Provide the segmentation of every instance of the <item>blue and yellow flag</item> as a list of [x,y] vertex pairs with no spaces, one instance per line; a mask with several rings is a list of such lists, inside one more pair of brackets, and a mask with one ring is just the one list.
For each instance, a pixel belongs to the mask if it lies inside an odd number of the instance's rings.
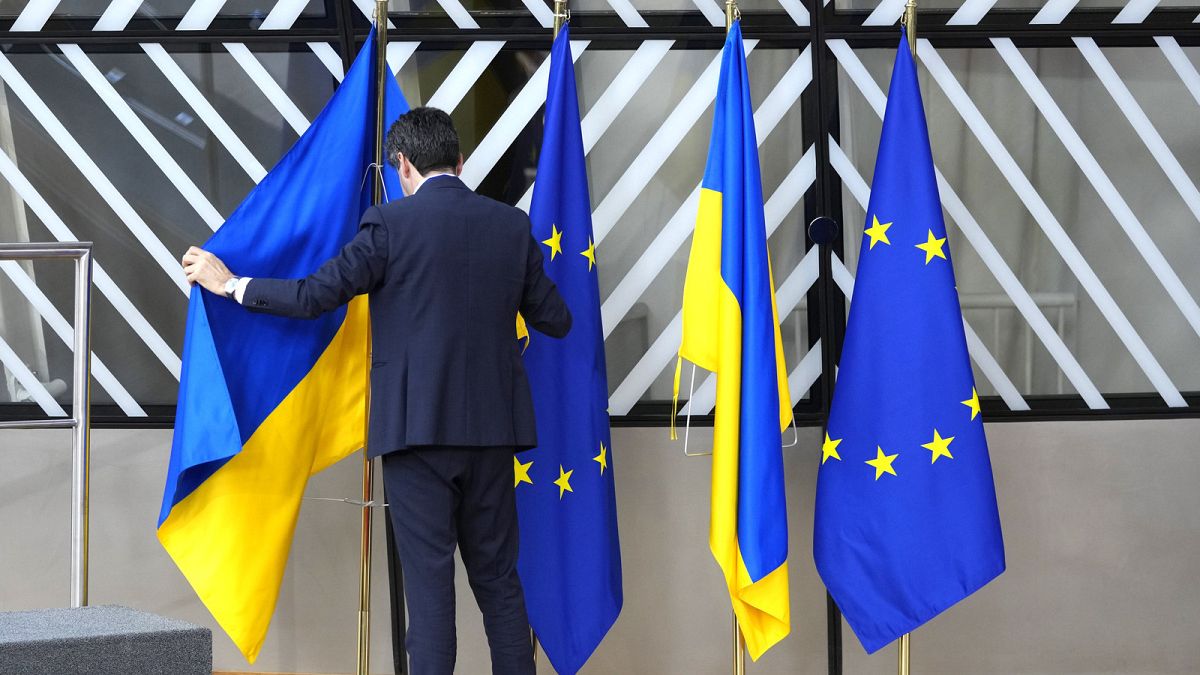
[[[251,663],[261,649],[277,599],[307,478],[364,446],[366,404],[368,315],[365,296],[312,321],[249,313],[233,301],[193,288],[190,299],[173,444],[157,536],[207,608]],[[375,79],[373,31],[337,91],[312,125],[203,247],[224,260],[233,272],[250,276],[295,278],[308,275],[352,238],[370,197],[368,169],[374,158]],[[388,77],[386,119],[393,120],[408,108],[393,78]],[[402,194],[394,172],[384,171],[390,196]]]
[[543,244],[545,272],[557,285],[572,314],[574,326],[563,340],[533,335],[523,356],[533,395],[539,446],[514,458],[521,538],[519,565],[531,625],[556,672],[566,675],[577,673],[614,623],[622,607],[622,579],[614,485],[614,471],[607,405],[608,391],[591,211],[568,26],[563,26],[552,48],[543,140],[530,212],[535,238]]
[[813,555],[824,583],[866,650],[871,653],[911,631],[990,581],[1005,569],[1003,543],[988,452],[966,341],[915,67],[903,36],[893,71],[854,290],[818,477]]
[[[787,529],[782,452],[782,431],[790,424],[792,414],[768,252],[763,200],[752,107],[740,22],[734,22],[724,46],[710,145],[684,290],[681,357],[717,374],[709,545],[725,576],[734,609],[751,656],[756,659],[791,631],[787,569]],[[678,392],[679,370],[677,365],[675,387]]]

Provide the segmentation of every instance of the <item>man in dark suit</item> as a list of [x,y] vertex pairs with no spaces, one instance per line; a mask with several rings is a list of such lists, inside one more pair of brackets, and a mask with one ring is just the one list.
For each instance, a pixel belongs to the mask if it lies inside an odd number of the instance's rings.
[[533,674],[533,655],[522,589],[516,568],[518,544],[512,453],[537,445],[531,395],[514,332],[518,310],[529,326],[556,338],[568,333],[571,315],[553,283],[544,275],[542,253],[524,212],[475,194],[458,179],[462,164],[457,134],[447,113],[420,107],[400,117],[387,134],[386,152],[408,197],[366,211],[356,237],[308,278],[291,280],[236,277],[214,255],[193,247],[182,259],[189,281],[236,300],[252,311],[295,317],[313,317],[343,305],[356,295],[369,293],[373,344],[368,455],[382,457],[384,481],[406,586],[409,615],[408,650],[413,675],[447,675],[453,672],[456,651],[453,553],[458,546],[484,620],[495,673]]

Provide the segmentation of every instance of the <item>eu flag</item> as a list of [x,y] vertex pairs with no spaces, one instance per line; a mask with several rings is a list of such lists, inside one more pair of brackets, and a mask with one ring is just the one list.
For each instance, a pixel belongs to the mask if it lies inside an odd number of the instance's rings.
[[869,654],[908,633],[995,578],[1005,567],[1001,530],[988,452],[967,347],[914,62],[902,34],[892,76],[846,333],[818,476],[813,554],[819,573],[848,622]]
[[[348,306],[309,321],[250,313],[232,301],[196,287],[191,291],[174,434],[157,536],[204,604],[251,664],[263,645],[279,592],[305,487],[309,477],[364,446],[366,405],[368,315],[365,296],[354,299]],[[364,177],[374,157],[375,84],[374,69],[375,32],[371,33],[335,94],[309,128],[204,246],[241,275],[294,278],[308,275],[354,236],[360,215],[370,202],[369,183]],[[408,108],[393,78],[388,77],[385,94],[385,120],[392,121]],[[384,172],[389,196],[402,195],[395,172]]]
[[568,26],[564,25],[552,47],[543,141],[530,211],[534,237],[544,245],[546,273],[555,281],[573,316],[573,329],[560,341],[532,334],[523,358],[531,384],[537,423],[538,447],[514,457],[521,538],[519,564],[531,626],[557,673],[577,673],[615,621],[622,605],[622,580],[614,486],[614,469],[607,408],[608,393],[591,211]]
[[[680,356],[717,375],[709,546],[724,575],[733,608],[750,654],[755,659],[791,632],[787,567],[788,540],[783,470],[782,431],[791,421],[792,410],[770,267],[756,135],[740,21],[734,22],[725,42],[714,111],[713,126],[684,289]],[[676,368],[676,393],[680,379]]]

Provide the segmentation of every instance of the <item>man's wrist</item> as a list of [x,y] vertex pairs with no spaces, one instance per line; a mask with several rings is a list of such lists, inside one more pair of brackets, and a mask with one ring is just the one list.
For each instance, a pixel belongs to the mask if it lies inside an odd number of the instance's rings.
[[230,276],[224,283],[221,288],[224,296],[229,299],[234,299],[234,293],[240,278],[236,276]]
[[237,280],[233,294],[233,299],[240,304],[242,304],[245,293],[249,283],[253,279],[249,277],[236,277]]

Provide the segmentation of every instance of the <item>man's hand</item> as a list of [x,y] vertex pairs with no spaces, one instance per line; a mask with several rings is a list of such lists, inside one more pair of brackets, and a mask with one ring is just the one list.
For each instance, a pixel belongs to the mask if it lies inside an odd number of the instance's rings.
[[193,246],[184,255],[182,259],[182,265],[188,281],[192,285],[199,284],[208,291],[221,296],[225,296],[225,284],[233,276],[225,265],[218,257],[207,251]]

